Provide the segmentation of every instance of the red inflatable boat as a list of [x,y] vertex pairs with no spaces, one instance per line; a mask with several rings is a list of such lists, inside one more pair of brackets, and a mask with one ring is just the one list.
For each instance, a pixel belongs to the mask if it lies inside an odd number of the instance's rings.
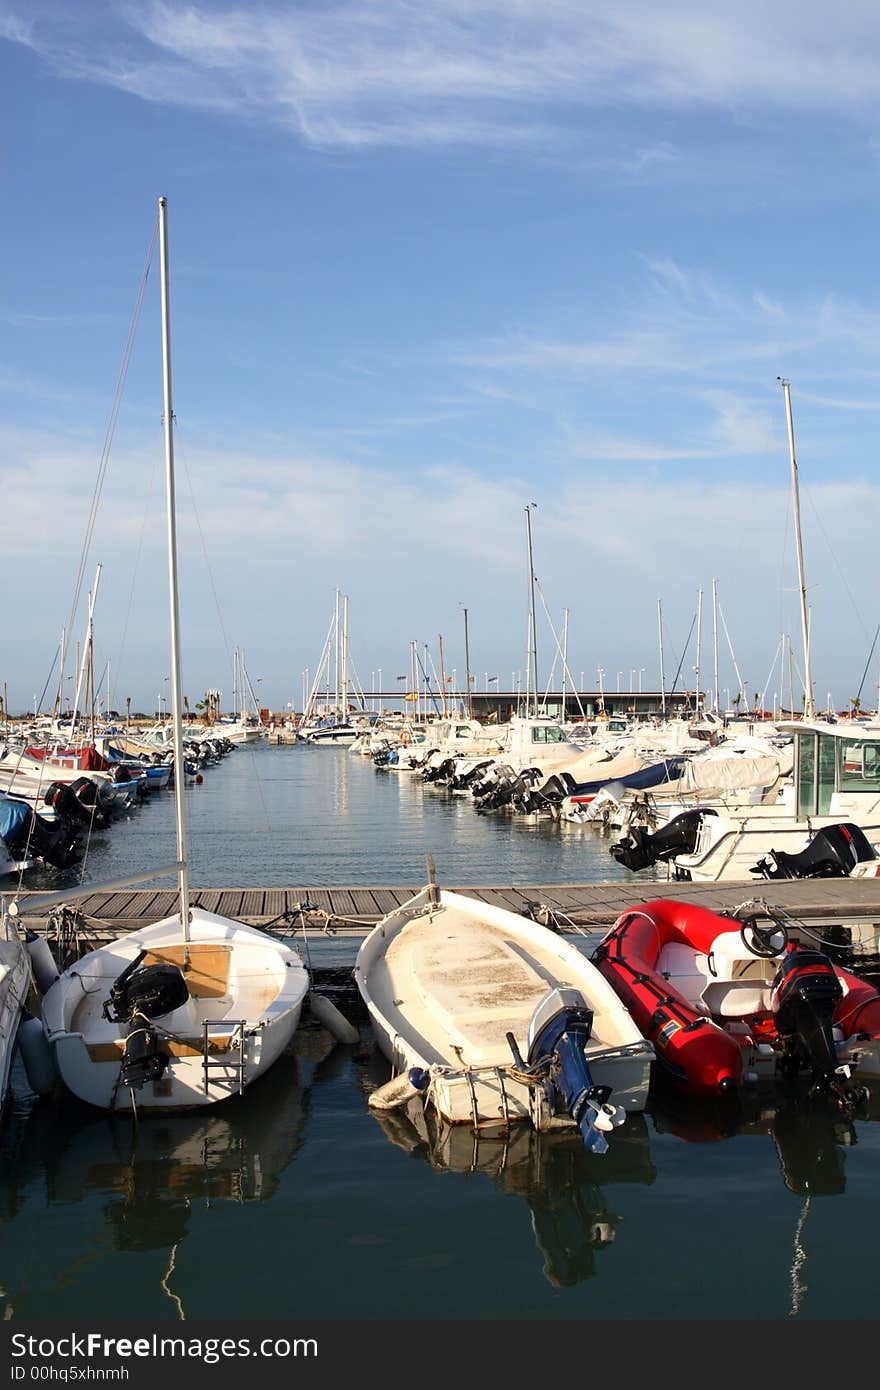
[[833,964],[827,955],[792,941],[783,922],[769,916],[725,917],[683,901],[660,899],[623,912],[591,958],[630,1011],[640,1030],[654,1045],[659,1065],[694,1096],[711,1097],[733,1093],[741,1084],[773,1079],[779,1070],[791,1076],[806,1068],[824,1089],[843,1089],[852,1077],[862,1083],[880,1080],[880,994],[867,982]]

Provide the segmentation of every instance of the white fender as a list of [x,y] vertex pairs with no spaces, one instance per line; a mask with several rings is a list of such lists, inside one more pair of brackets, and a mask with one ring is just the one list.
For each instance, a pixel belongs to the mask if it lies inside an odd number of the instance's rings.
[[59,972],[50,948],[45,938],[39,936],[29,928],[24,939],[30,959],[34,980],[41,994],[45,994],[49,988],[59,976]]
[[17,1044],[29,1085],[36,1094],[42,1096],[50,1094],[54,1088],[56,1080],[56,1069],[50,1047],[41,1021],[25,1010],[17,1032]]
[[360,1041],[360,1035],[357,1029],[350,1023],[327,997],[310,992],[309,997],[310,1010],[319,1021],[340,1043],[353,1044]]
[[422,1096],[427,1086],[429,1078],[427,1072],[417,1068],[410,1068],[409,1070],[389,1080],[370,1094],[368,1104],[370,1108],[385,1110],[394,1110],[400,1108],[417,1096]]

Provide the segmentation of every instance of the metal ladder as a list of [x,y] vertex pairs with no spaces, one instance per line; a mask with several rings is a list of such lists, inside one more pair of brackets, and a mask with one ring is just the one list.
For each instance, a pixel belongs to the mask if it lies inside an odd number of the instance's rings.
[[205,1095],[209,1093],[210,1069],[223,1069],[228,1070],[230,1066],[236,1069],[238,1074],[238,1093],[242,1095],[245,1085],[245,1064],[244,1057],[246,1020],[221,1020],[226,1025],[231,1025],[232,1029],[227,1050],[222,1054],[211,1056],[209,1030],[211,1020],[203,1019],[203,1073]]

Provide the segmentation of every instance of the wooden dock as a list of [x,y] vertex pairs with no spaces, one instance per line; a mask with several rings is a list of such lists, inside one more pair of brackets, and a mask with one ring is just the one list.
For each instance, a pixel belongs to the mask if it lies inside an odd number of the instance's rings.
[[[700,904],[717,912],[731,911],[750,899],[761,899],[785,909],[792,916],[817,925],[853,921],[880,923],[880,878],[734,882],[721,884],[698,884],[649,881],[521,886],[456,886],[455,891],[520,913],[531,904],[543,904],[556,916],[563,931],[567,922],[579,928],[607,929],[624,910],[659,897],[676,898]],[[377,887],[191,888],[191,902],[201,908],[257,926],[284,928],[295,918],[311,926],[331,928],[335,934],[362,937],[377,921],[422,889],[423,884]],[[113,937],[173,914],[178,900],[175,890],[89,891],[86,886],[76,905],[87,925],[99,936]],[[28,911],[29,892],[18,894],[19,917],[23,924],[38,931],[46,927],[46,912]]]

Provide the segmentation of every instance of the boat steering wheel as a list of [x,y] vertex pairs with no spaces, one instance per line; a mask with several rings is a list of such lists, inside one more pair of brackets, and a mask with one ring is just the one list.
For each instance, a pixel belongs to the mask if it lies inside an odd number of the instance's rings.
[[759,925],[760,913],[754,913],[743,918],[740,933],[743,944],[750,953],[761,958],[771,958],[782,954],[788,944],[788,933],[784,925],[772,918],[765,920],[763,925]]

